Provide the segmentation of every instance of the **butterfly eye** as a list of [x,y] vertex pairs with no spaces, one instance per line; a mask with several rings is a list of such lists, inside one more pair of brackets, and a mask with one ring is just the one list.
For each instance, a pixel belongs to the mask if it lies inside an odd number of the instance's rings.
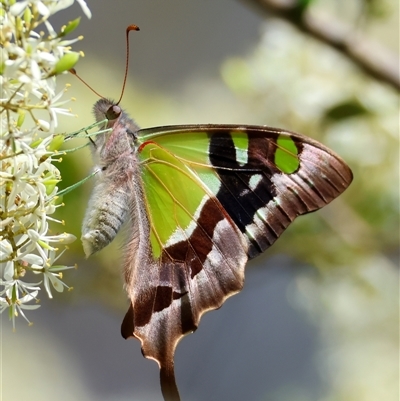
[[106,117],[109,121],[117,119],[120,115],[122,111],[120,107],[116,105],[113,105],[108,109],[106,113]]

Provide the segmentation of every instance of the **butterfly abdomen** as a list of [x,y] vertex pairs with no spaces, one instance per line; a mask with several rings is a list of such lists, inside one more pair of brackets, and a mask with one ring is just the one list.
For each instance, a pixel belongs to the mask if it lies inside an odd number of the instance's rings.
[[113,191],[110,191],[110,182],[104,180],[94,188],[85,217],[82,228],[82,243],[86,257],[98,251],[99,251],[107,245],[113,240],[126,219],[128,206],[127,199],[127,192],[122,188],[115,187]]

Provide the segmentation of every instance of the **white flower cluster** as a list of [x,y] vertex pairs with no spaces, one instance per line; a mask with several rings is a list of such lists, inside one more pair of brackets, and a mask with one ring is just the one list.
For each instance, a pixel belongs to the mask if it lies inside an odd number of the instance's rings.
[[[79,24],[79,19],[72,21],[62,28],[60,32],[56,32],[48,20],[51,15],[74,4],[74,0],[32,0],[26,1],[0,0],[0,111],[1,115],[0,130],[0,268],[0,312],[7,311],[15,329],[15,318],[20,314],[30,323],[22,310],[39,308],[37,295],[43,286],[51,298],[51,287],[60,292],[67,286],[62,280],[62,270],[73,268],[54,264],[63,252],[58,253],[57,244],[65,245],[75,240],[74,235],[65,233],[54,235],[49,234],[49,220],[60,222],[49,217],[57,208],[57,183],[61,180],[60,171],[51,163],[59,160],[57,150],[63,143],[64,137],[56,134],[57,114],[71,115],[69,111],[61,107],[67,102],[62,99],[64,90],[56,94],[56,76],[73,68],[80,54],[71,51],[70,45],[80,39],[66,40],[66,35],[72,32]],[[91,13],[84,0],[77,0],[86,16],[90,19]],[[41,276],[39,281],[34,283],[24,282],[29,274]]]

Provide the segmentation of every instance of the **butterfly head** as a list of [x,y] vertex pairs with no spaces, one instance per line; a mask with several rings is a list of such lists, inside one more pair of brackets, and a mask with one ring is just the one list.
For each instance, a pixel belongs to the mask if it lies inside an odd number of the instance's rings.
[[101,98],[94,104],[93,111],[97,122],[99,122],[106,119],[110,122],[114,122],[121,115],[122,111],[121,107],[115,104],[111,99]]

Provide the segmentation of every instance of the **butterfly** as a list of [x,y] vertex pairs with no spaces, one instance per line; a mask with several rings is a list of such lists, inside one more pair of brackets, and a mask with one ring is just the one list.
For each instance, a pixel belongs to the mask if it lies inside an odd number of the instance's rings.
[[144,356],[156,361],[160,368],[161,389],[165,400],[174,401],[180,400],[174,373],[174,353],[180,338],[197,329],[201,316],[207,311],[219,308],[226,299],[243,289],[245,263],[269,248],[297,216],[318,210],[340,195],[352,182],[352,172],[345,162],[333,152],[316,141],[296,133],[265,126],[239,125],[179,125],[140,129],[119,105],[103,97],[94,104],[94,112],[97,122],[105,121],[103,128],[110,131],[95,136],[92,142],[92,152],[98,173],[82,227],[82,243],[87,257],[99,251],[112,241],[123,224],[129,226],[123,265],[125,286],[131,304],[120,329],[124,338],[134,337],[140,340]]

